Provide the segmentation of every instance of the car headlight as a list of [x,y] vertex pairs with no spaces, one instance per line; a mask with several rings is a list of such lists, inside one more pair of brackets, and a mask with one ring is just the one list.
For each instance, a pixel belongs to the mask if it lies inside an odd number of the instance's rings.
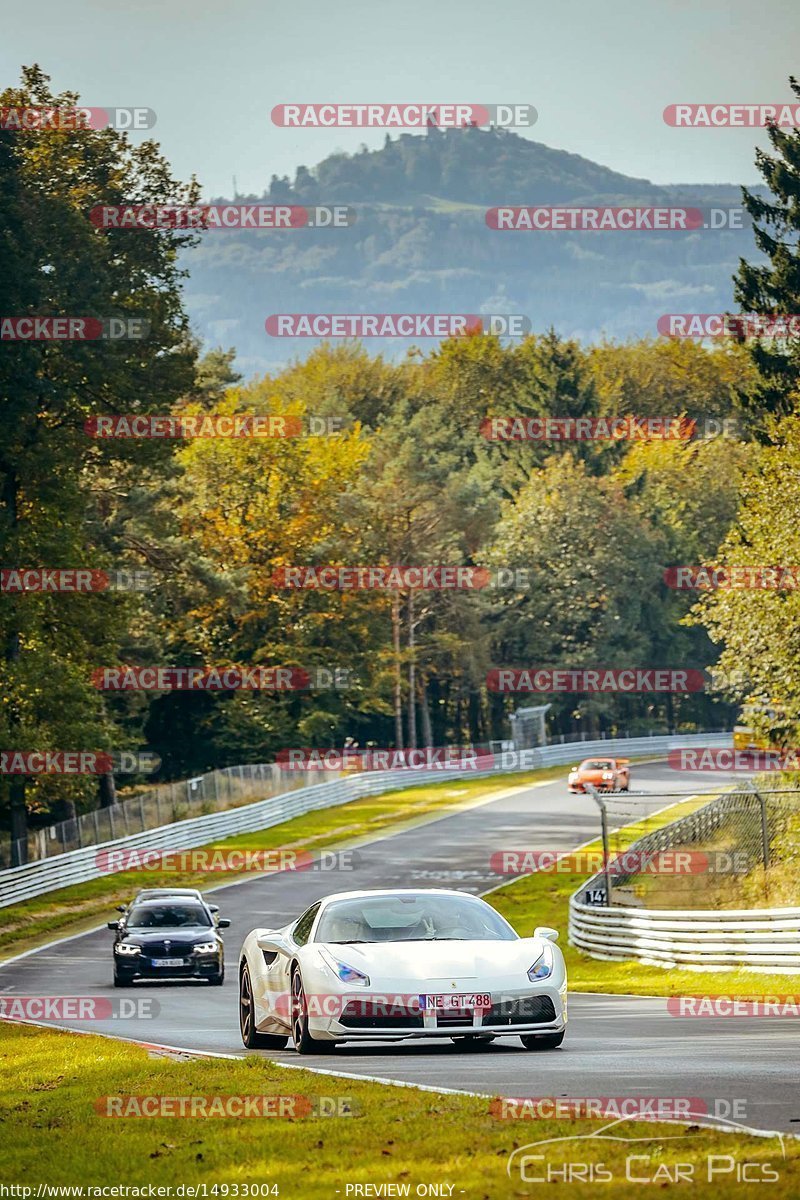
[[340,961],[324,951],[320,951],[322,956],[337,976],[340,981],[350,984],[355,984],[363,986],[370,986],[370,977],[358,969]]
[[207,954],[217,952],[219,943],[212,941],[196,944],[193,949],[196,953]]
[[120,955],[133,956],[142,954],[141,948],[137,945],[121,942],[115,945],[115,953]]
[[552,974],[554,961],[552,946],[548,943],[544,947],[541,954],[527,972],[528,977],[531,982],[547,978]]

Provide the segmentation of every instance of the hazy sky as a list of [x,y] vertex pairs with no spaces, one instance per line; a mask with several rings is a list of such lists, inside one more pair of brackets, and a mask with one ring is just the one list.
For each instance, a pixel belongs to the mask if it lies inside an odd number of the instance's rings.
[[139,0],[130,5],[107,0],[38,0],[3,23],[0,54],[2,84],[16,83],[20,65],[38,62],[52,77],[56,88],[74,87],[90,105],[143,105],[157,110],[155,134],[179,177],[198,175],[206,195],[228,193],[235,174],[240,192],[261,192],[272,173],[293,175],[297,164],[313,165],[332,151],[382,143],[382,130],[286,130],[272,126],[269,111],[277,102],[368,101],[533,103],[540,121],[524,135],[654,182],[754,182],[753,147],[764,135],[749,129],[674,129],[663,124],[662,109],[672,102],[771,102],[791,99],[786,78],[800,71],[800,5],[793,0],[572,0],[401,0],[304,0],[294,4],[263,0]]

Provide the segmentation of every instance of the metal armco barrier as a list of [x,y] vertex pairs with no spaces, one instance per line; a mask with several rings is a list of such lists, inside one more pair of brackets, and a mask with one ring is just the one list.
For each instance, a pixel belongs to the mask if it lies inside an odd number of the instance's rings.
[[[587,890],[604,887],[606,876],[603,870],[584,883],[569,899],[569,942],[592,957],[603,960],[632,960],[665,967],[745,968],[757,971],[792,974],[800,972],[800,907],[729,910],[664,909],[588,904],[581,898]],[[652,851],[692,844],[703,831],[714,831],[726,815],[757,796],[743,792],[734,792],[717,798],[697,812],[666,825],[633,843],[623,853],[635,857]]]
[[[294,788],[283,793],[225,811],[190,818],[0,871],[0,908],[80,882],[91,880],[110,873],[97,865],[98,854],[119,848],[179,851],[193,849],[233,835],[264,830],[311,811],[341,805],[360,798],[402,788],[467,777],[484,777],[571,763],[577,759],[575,745],[554,745],[545,747],[496,754],[492,766],[481,770],[398,770],[355,773],[330,781]],[[593,754],[664,755],[671,749],[687,746],[705,747],[730,745],[730,733],[657,736],[580,743],[579,759]],[[323,778],[331,773],[318,772]]]
[[606,960],[633,960],[667,967],[676,966],[718,967],[759,969],[774,972],[800,973],[800,908],[742,910],[646,910],[613,906],[609,908],[587,905],[578,900],[577,893],[570,899],[569,939],[571,944],[595,958]]

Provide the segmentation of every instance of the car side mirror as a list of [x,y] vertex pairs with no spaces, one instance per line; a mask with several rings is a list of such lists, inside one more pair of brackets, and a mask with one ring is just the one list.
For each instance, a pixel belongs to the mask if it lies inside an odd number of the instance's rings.
[[231,924],[230,919],[223,918],[218,920],[217,924],[219,928],[229,928]]
[[559,938],[559,931],[551,927],[536,927],[534,930],[534,937],[544,939],[555,943]]
[[107,928],[115,931],[119,929],[120,923],[119,921],[112,921],[107,923]]
[[282,935],[276,933],[272,934],[267,933],[259,936],[256,939],[259,949],[274,953],[288,955],[291,951],[288,943]]

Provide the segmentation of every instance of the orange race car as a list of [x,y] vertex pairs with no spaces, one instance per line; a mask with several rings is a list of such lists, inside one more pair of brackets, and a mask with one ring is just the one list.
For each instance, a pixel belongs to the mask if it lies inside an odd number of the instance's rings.
[[629,760],[622,758],[589,758],[571,769],[568,776],[568,788],[571,793],[585,792],[587,783],[592,785],[599,791],[628,791],[630,786],[629,769]]

